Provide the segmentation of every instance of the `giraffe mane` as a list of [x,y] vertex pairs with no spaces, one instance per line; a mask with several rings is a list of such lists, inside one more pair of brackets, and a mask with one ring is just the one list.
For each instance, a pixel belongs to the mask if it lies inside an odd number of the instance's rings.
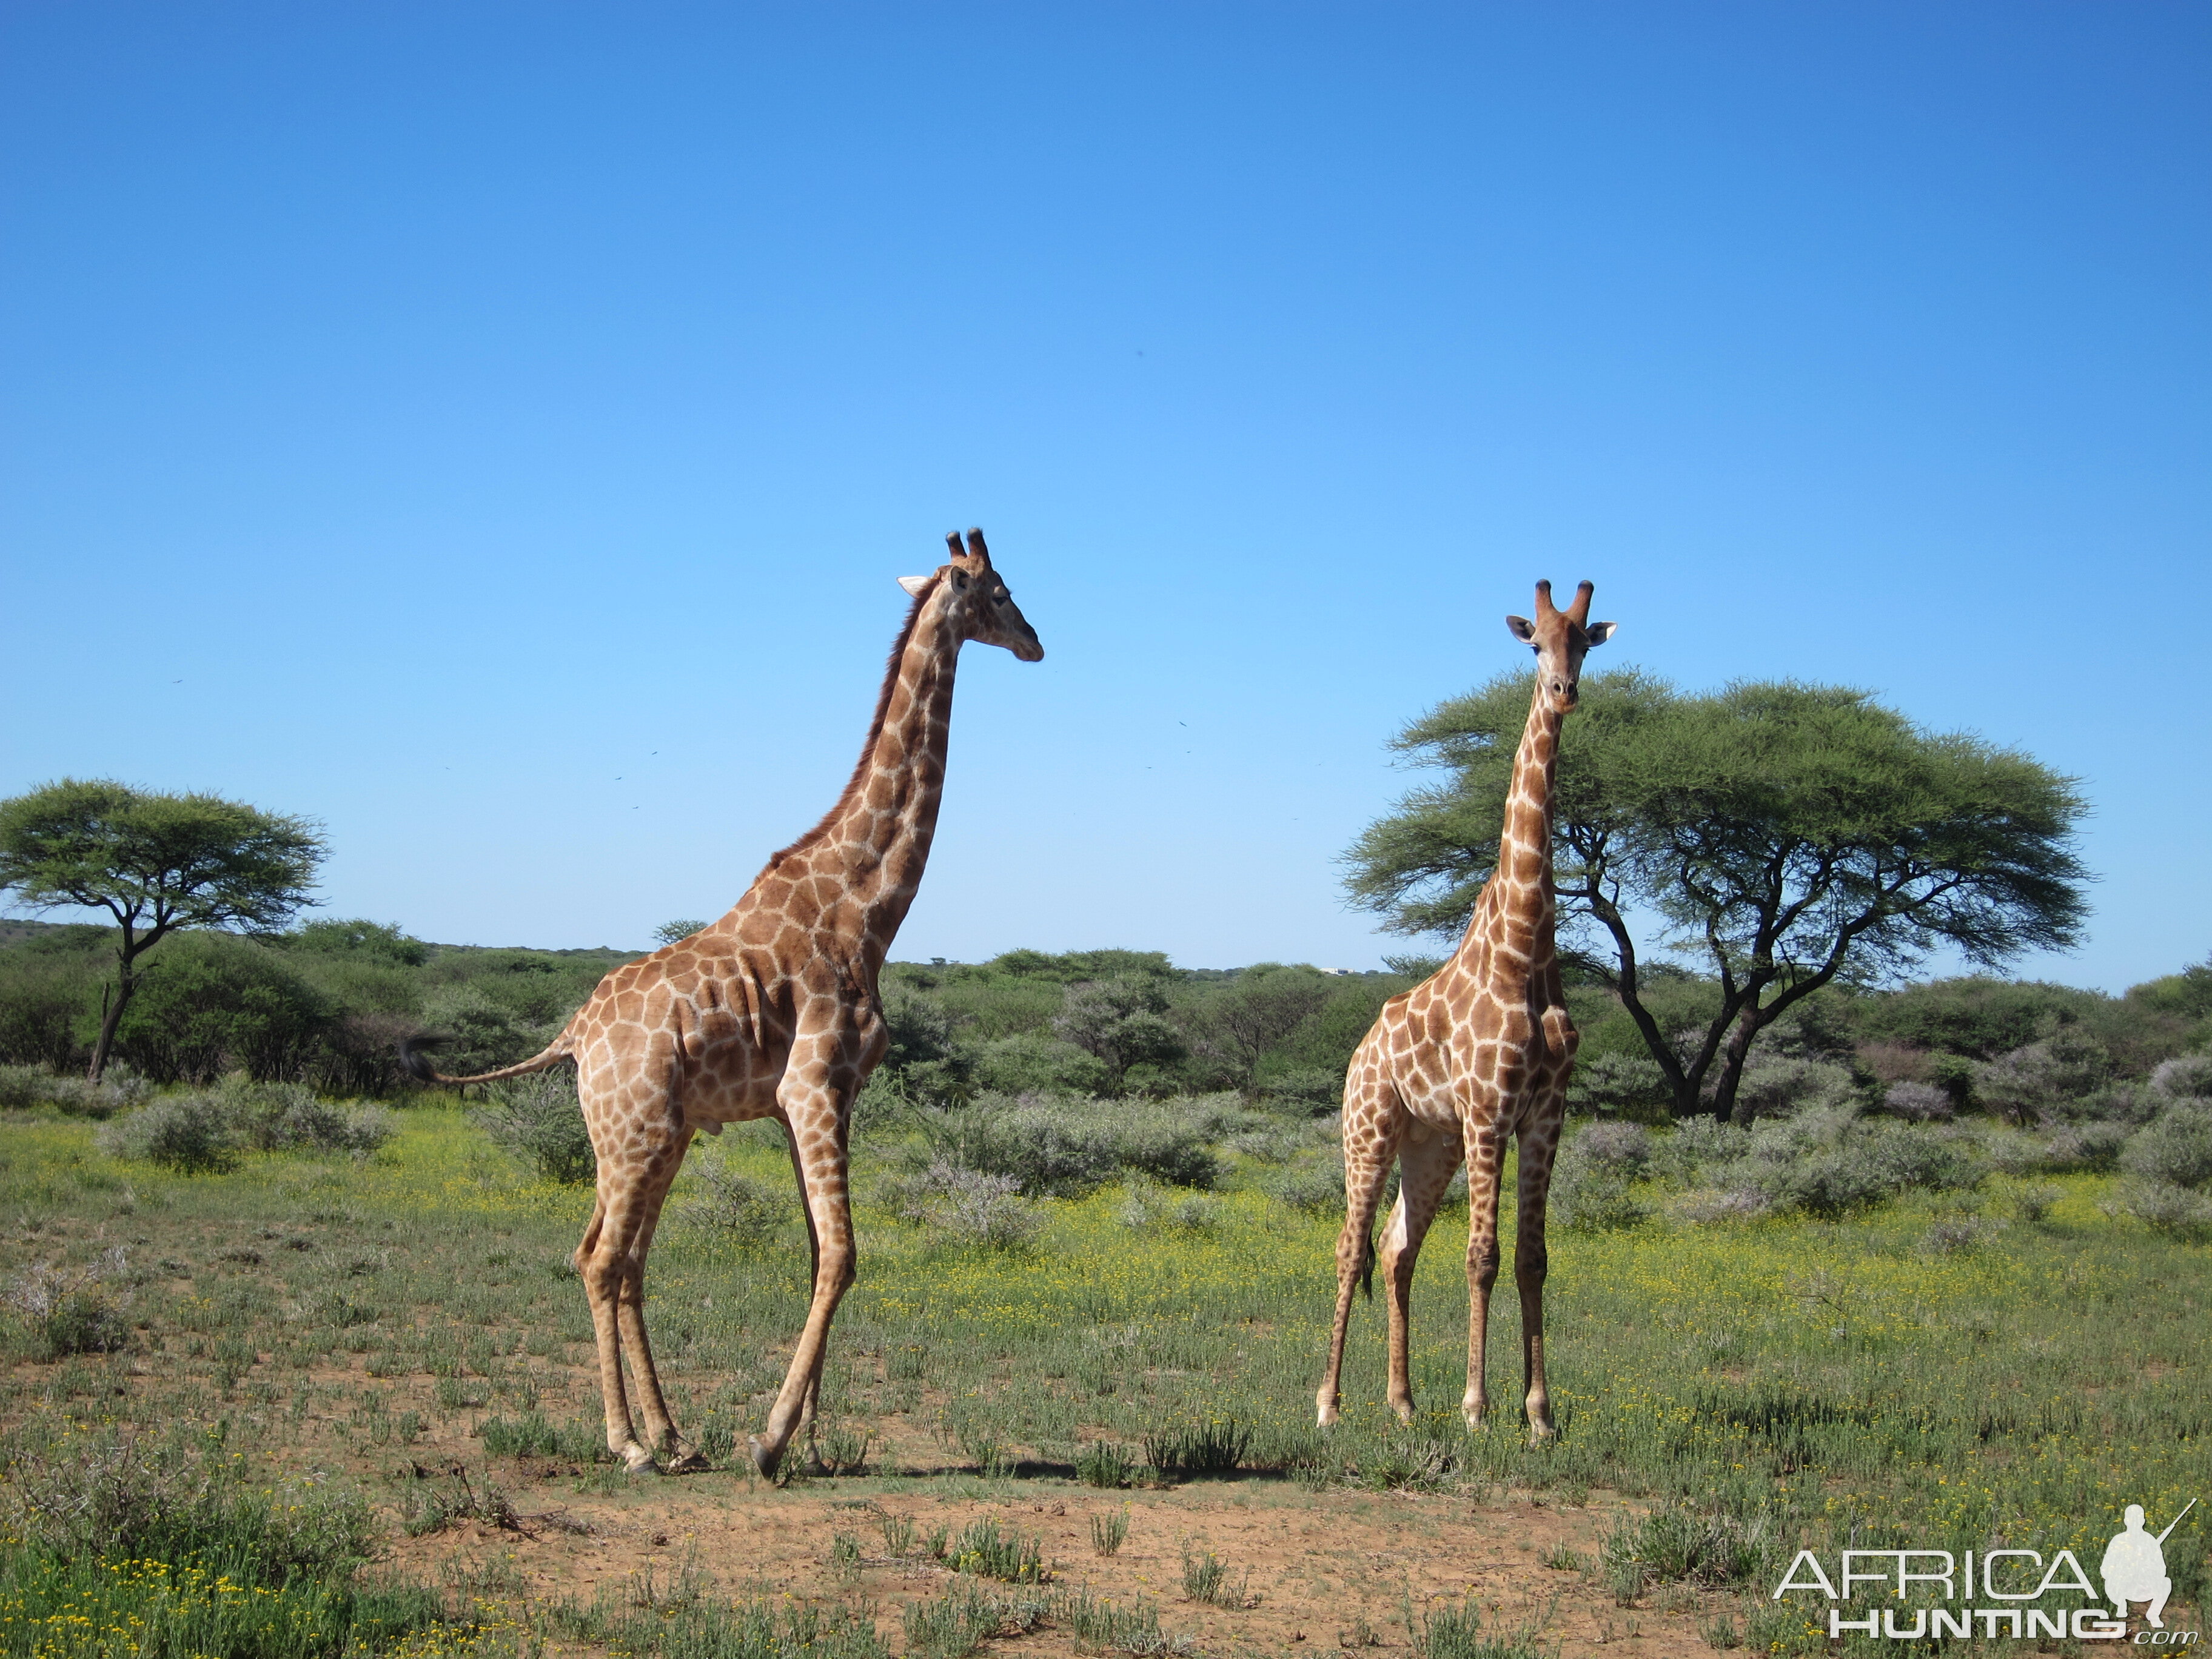
[[943,580],[940,568],[914,597],[906,617],[892,644],[875,709],[855,767],[837,799],[812,828],[771,855],[761,873],[775,871],[788,858],[818,843],[861,790],[872,770],[872,760],[898,681],[900,665],[917,625],[922,609]]

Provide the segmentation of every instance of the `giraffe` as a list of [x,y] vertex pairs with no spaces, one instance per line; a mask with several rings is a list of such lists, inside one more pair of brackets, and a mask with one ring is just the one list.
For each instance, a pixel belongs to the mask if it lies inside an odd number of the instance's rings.
[[[418,1050],[435,1039],[410,1040],[401,1053],[420,1079],[452,1085],[497,1081],[571,1060],[598,1164],[596,1206],[574,1258],[592,1310],[609,1447],[634,1474],[654,1470],[657,1452],[678,1472],[707,1467],[678,1434],[657,1378],[644,1319],[644,1266],[664,1200],[696,1132],[717,1135],[726,1123],[771,1117],[784,1127],[808,1228],[813,1297],[781,1389],[750,1452],[756,1468],[773,1476],[799,1428],[811,1425],[830,1322],[856,1273],[848,1194],[848,1127],[853,1101],[889,1046],[878,996],[878,971],[920,884],[939,810],[957,653],[969,639],[1005,648],[1028,663],[1044,652],[994,566],[980,531],[947,537],[951,556],[931,575],[900,579],[913,601],[896,641],[860,758],[839,798],[815,828],[773,856],[734,908],[702,930],[612,971],[543,1053],[517,1064],[465,1079],[437,1073]],[[645,1433],[637,1434],[624,1385],[623,1357],[633,1375]]]
[[1579,672],[1586,651],[1612,637],[1616,624],[1586,621],[1594,586],[1585,580],[1565,611],[1554,608],[1548,580],[1536,584],[1536,620],[1509,616],[1507,629],[1539,658],[1532,706],[1516,754],[1498,860],[1455,954],[1430,979],[1388,1001],[1349,1064],[1342,1122],[1347,1213],[1337,1249],[1338,1291],[1328,1366],[1316,1400],[1321,1425],[1337,1421],[1341,1364],[1355,1287],[1366,1285],[1376,1264],[1371,1230],[1392,1160],[1401,1164],[1401,1189],[1384,1229],[1380,1254],[1389,1307],[1389,1404],[1402,1421],[1413,1415],[1408,1353],[1409,1304],[1416,1258],[1440,1200],[1463,1158],[1470,1173],[1468,1382],[1462,1412],[1472,1428],[1490,1411],[1484,1367],[1488,1304],[1500,1264],[1496,1222],[1505,1139],[1519,1138],[1516,1275],[1522,1310],[1527,1417],[1533,1441],[1555,1433],[1545,1374],[1542,1328],[1546,1197],[1578,1036],[1565,1010],[1555,953],[1551,799],[1561,723],[1577,702]]

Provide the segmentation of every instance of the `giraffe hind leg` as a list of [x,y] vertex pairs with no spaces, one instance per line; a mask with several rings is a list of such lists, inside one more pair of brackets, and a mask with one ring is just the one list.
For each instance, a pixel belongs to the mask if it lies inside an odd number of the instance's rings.
[[652,1455],[635,1434],[623,1372],[620,1304],[628,1275],[631,1218],[623,1206],[608,1204],[603,1192],[592,1224],[577,1253],[578,1267],[592,1313],[609,1449],[635,1474],[653,1469]]
[[[592,1313],[609,1448],[633,1474],[654,1470],[653,1450],[679,1453],[679,1442],[659,1384],[643,1316],[643,1270],[663,1199],[690,1139],[681,1133],[644,1154],[602,1155],[594,1217],[575,1257]],[[646,1432],[640,1437],[623,1373],[625,1360],[635,1384],[636,1406]]]
[[1419,1253],[1443,1194],[1462,1160],[1457,1129],[1442,1133],[1417,1123],[1404,1136],[1400,1147],[1401,1191],[1383,1231],[1378,1261],[1384,1279],[1389,1316],[1389,1403],[1401,1421],[1411,1422],[1415,1412],[1410,1375],[1410,1297]]
[[1344,1118],[1346,1215],[1337,1249],[1338,1287],[1326,1371],[1316,1395],[1317,1423],[1325,1428],[1338,1421],[1340,1405],[1340,1375],[1354,1294],[1370,1279],[1374,1264],[1373,1230],[1391,1164],[1396,1156],[1401,1113],[1395,1089],[1372,1069],[1355,1064],[1355,1079],[1347,1085]]
[[[651,1206],[633,1246],[619,1310],[623,1350],[634,1376],[648,1447],[665,1461],[669,1474],[702,1473],[711,1466],[702,1454],[682,1440],[660,1387],[644,1319],[644,1271],[666,1191],[665,1181],[652,1196]],[[680,1147],[675,1159],[680,1164]]]

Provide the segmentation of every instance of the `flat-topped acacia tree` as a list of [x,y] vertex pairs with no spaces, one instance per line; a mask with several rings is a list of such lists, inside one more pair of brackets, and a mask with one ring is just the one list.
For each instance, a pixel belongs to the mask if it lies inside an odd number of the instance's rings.
[[[1695,696],[1631,667],[1584,679],[1582,711],[1561,740],[1554,804],[1555,873],[1562,950],[1619,996],[1665,1079],[1677,1117],[1706,1112],[1731,1120],[1744,1064],[1760,1030],[1824,985],[1892,980],[1942,947],[1991,968],[2032,950],[2069,947],[2078,939],[2087,872],[2074,850],[2074,830],[2087,806],[2072,781],[2022,754],[1966,734],[1928,733],[1860,690],[1788,683],[1741,683]],[[1395,749],[1455,775],[1442,785],[1415,792],[1364,832],[1345,856],[1350,893],[1399,933],[1450,935],[1463,928],[1494,861],[1528,677],[1509,674],[1437,707],[1398,735]],[[1718,1011],[1679,1047],[1642,995],[1656,956],[1706,972],[1718,991]]]
[[88,1073],[95,1082],[103,1075],[125,1006],[143,975],[141,957],[168,933],[186,927],[276,929],[308,902],[313,875],[326,850],[317,825],[304,818],[272,814],[210,794],[172,794],[143,791],[113,781],[65,779],[0,803],[0,886],[33,909],[70,905],[109,911],[118,925],[118,977],[104,995],[103,1012]]

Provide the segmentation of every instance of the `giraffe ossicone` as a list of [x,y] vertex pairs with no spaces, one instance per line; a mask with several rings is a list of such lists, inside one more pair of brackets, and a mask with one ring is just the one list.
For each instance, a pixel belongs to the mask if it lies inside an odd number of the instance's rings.
[[[757,1468],[773,1476],[796,1432],[811,1425],[830,1324],[856,1272],[848,1188],[849,1122],[853,1103],[888,1047],[878,975],[922,878],[940,805],[957,653],[969,640],[1001,647],[1031,663],[1044,652],[993,563],[980,530],[947,537],[951,557],[928,577],[901,579],[915,599],[895,643],[861,757],[840,797],[814,829],[773,856],[735,907],[710,926],[609,974],[546,1050],[514,1066],[466,1078],[436,1073],[422,1054],[428,1039],[401,1045],[409,1069],[422,1080],[458,1085],[514,1078],[571,1060],[598,1164],[595,1210],[574,1257],[592,1310],[608,1444],[633,1474],[654,1469],[656,1454],[677,1471],[704,1468],[705,1461],[679,1437],[656,1374],[644,1321],[644,1268],[662,1205],[695,1133],[719,1133],[725,1123],[770,1117],[785,1127],[812,1253],[812,1297],[781,1388],[750,1450]],[[634,1379],[643,1435],[633,1419],[623,1361]]]
[[[1316,1399],[1322,1425],[1338,1420],[1342,1359],[1354,1294],[1380,1267],[1389,1305],[1389,1404],[1402,1420],[1413,1417],[1409,1337],[1410,1297],[1417,1255],[1449,1184],[1463,1161],[1468,1171],[1470,1314],[1465,1419],[1474,1427],[1490,1413],[1485,1370],[1488,1304],[1499,1268],[1497,1215],[1506,1140],[1517,1139],[1516,1278],[1521,1306],[1528,1427],[1536,1441],[1555,1433],[1545,1373],[1542,1298],[1548,1263],[1544,1240],[1547,1197],[1578,1036],[1567,1012],[1556,957],[1553,854],[1553,799],[1560,724],[1577,704],[1583,657],[1617,631],[1613,623],[1587,621],[1593,586],[1585,580],[1565,611],[1554,607],[1548,581],[1536,585],[1536,618],[1507,617],[1508,631],[1537,653],[1537,672],[1529,714],[1515,758],[1498,860],[1455,955],[1429,979],[1387,1002],[1348,1066],[1342,1122],[1346,1207],[1336,1257],[1339,1283],[1327,1370]],[[1401,1189],[1376,1247],[1374,1224],[1392,1162],[1401,1169]]]

